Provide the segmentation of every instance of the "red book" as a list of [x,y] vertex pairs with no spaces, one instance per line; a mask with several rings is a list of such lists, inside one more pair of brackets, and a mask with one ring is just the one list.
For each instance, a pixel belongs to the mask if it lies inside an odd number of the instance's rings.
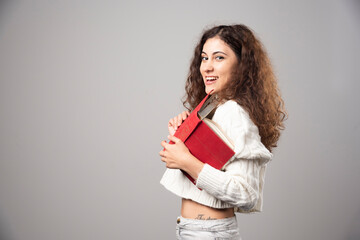
[[[182,140],[192,154],[198,159],[204,163],[206,163],[217,169],[221,169],[230,158],[235,154],[233,145],[230,140],[215,122],[209,119],[205,118],[208,114],[215,106],[206,106],[209,101],[205,101],[209,98],[208,94],[180,126],[175,133],[174,136]],[[191,182],[195,184],[195,180],[190,175],[184,171],[182,171],[188,178]],[[202,117],[199,116],[199,112],[205,112],[205,114],[200,114]]]

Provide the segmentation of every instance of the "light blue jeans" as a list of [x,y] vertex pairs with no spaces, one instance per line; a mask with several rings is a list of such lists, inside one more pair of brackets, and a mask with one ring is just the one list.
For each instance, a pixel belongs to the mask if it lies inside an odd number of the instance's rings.
[[241,240],[241,239],[237,223],[236,216],[229,218],[213,220],[206,220],[190,219],[184,218],[180,216],[177,221],[176,231],[176,235],[178,240],[219,240],[223,239],[230,240]]

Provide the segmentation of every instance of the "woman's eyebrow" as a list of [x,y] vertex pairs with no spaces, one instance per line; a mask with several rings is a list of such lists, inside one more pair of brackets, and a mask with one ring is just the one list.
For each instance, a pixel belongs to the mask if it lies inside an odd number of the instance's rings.
[[215,51],[217,52],[213,52],[213,55],[220,53],[226,55],[227,55],[227,54],[221,51]]
[[[227,55],[227,54],[221,51],[216,51],[211,54],[214,55],[220,53],[226,55]],[[207,56],[207,53],[203,51],[202,52],[201,54],[206,54]]]

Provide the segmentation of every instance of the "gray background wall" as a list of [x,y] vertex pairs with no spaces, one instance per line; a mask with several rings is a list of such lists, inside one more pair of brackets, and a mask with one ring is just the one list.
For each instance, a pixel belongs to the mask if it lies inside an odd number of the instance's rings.
[[21,1],[0,1],[0,239],[12,240],[115,239],[174,239],[175,222],[180,210],[180,200],[158,184],[165,168],[158,155],[161,149],[160,142],[167,137],[167,120],[181,111],[184,83],[193,49],[204,27],[220,24],[243,23],[251,27],[265,45],[272,60],[289,114],[289,118],[274,158],[268,167],[264,197],[264,210],[262,214],[237,215],[243,239],[348,239],[360,239],[360,210],[359,107],[360,1],[214,1],[210,0],[188,1]]

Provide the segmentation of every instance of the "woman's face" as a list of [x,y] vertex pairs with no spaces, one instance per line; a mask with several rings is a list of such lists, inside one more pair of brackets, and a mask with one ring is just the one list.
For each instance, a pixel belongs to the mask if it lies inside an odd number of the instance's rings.
[[230,80],[235,69],[238,63],[236,55],[230,47],[223,41],[218,37],[214,37],[207,40],[204,45],[201,56],[202,60],[200,67],[200,71],[204,81],[205,85],[205,90],[207,94],[214,89],[212,94],[221,91],[224,87],[226,83]]

